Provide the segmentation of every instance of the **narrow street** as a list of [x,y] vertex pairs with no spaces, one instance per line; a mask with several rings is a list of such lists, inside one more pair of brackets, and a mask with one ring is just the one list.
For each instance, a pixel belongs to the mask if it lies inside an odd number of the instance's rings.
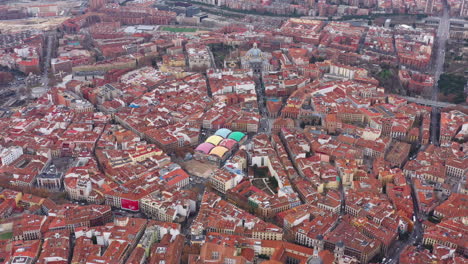
[[440,110],[440,109],[436,107],[433,107],[431,113],[431,124],[430,128],[431,134],[431,143],[434,145],[438,145],[438,136],[440,117],[439,118]]
[[417,198],[417,194],[413,184],[413,180],[411,178],[407,178],[407,182],[411,187],[411,194],[413,203],[414,213],[414,226],[412,231],[409,236],[406,240],[400,240],[395,242],[392,248],[389,249],[388,256],[384,264],[394,264],[398,263],[399,257],[405,248],[412,245],[418,245],[418,246],[422,245],[423,234],[423,230],[422,223],[423,217],[420,212],[418,203]]
[[340,179],[339,189],[341,202],[340,209],[340,215],[345,215],[346,213],[346,200],[345,191],[341,180]]
[[[218,70],[218,68],[215,61],[213,53],[211,50],[212,49],[207,48],[209,49],[209,53],[208,51],[209,54],[212,68],[216,70],[217,68]],[[221,66],[222,68],[222,65]]]
[[48,33],[47,36],[47,42],[46,55],[44,63],[43,71],[42,82],[44,87],[48,88],[49,82],[49,77],[48,77],[51,60],[53,43],[54,41],[54,36],[52,33]]
[[267,110],[265,106],[266,105],[266,101],[262,79],[260,78],[259,82],[255,85],[256,92],[257,96],[257,101],[259,112],[261,116],[261,118],[258,131],[260,133],[265,133],[270,134],[271,132],[271,125],[272,123],[268,116]]

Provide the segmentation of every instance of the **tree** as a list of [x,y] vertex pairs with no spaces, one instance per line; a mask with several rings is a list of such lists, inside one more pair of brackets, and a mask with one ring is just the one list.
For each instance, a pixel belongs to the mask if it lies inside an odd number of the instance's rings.
[[269,260],[270,258],[268,255],[264,254],[260,254],[259,253],[258,258]]
[[440,77],[438,84],[440,91],[444,96],[448,96],[451,97],[451,101],[454,103],[461,103],[465,101],[466,97],[464,93],[464,86],[466,85],[467,81],[465,77],[463,76],[451,74],[447,74],[443,73]]
[[271,184],[273,188],[273,190],[276,190],[278,187],[278,182],[276,178],[274,177],[270,177],[269,179]]
[[423,246],[431,252],[433,251],[433,245],[427,244],[426,244]]

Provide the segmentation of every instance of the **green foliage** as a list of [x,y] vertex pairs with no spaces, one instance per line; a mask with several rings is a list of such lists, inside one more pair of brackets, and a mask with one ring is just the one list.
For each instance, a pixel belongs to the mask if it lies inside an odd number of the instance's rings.
[[[229,13],[223,12],[225,11],[220,11],[220,12],[213,10],[215,9],[210,9],[201,7],[201,10],[207,13],[208,13],[221,16],[228,16],[234,18],[244,18],[244,16],[240,14]],[[197,4],[199,4],[198,1]]]
[[224,45],[223,43],[218,43],[214,44],[209,44],[210,50],[212,51],[215,61],[216,65],[221,66],[223,65],[225,57],[229,55],[229,54],[232,49],[232,47],[228,45]]
[[224,6],[220,8],[223,10],[245,14],[258,15],[268,16],[279,17],[286,17],[284,16],[291,17],[299,17],[302,16],[295,13],[287,15],[281,15],[268,12],[260,12],[253,10],[242,10],[232,9]]
[[[402,16],[402,14],[396,13],[393,14],[387,13],[383,14],[379,14],[359,15],[345,15],[338,19],[336,20],[373,20],[380,17],[384,17],[388,18],[393,16],[395,17]],[[417,15],[416,16],[417,20],[420,20],[428,16],[424,14],[419,14]],[[415,16],[413,15],[406,15],[409,16]]]
[[270,258],[268,255],[264,254],[260,254],[259,253],[258,258],[269,260]]
[[418,20],[420,20],[429,16],[425,14],[418,14],[416,15]]
[[409,234],[410,233],[407,232],[399,234],[399,240],[407,240],[409,238]]
[[431,253],[433,250],[433,245],[425,244],[424,247],[425,248],[429,250]]
[[378,73],[378,77],[382,79],[383,80],[389,80],[393,75],[392,71],[389,69],[384,69]]
[[370,15],[371,16],[367,15],[346,15],[342,16],[340,20],[360,20],[358,19],[365,20],[370,20],[374,18],[374,16]]
[[163,32],[164,31],[175,32],[195,32],[198,30],[195,28],[185,28],[169,27],[162,27]]
[[254,166],[254,168],[253,166],[255,178],[263,178],[267,177],[268,172],[268,168],[259,168]]
[[275,190],[278,188],[278,182],[276,178],[274,177],[270,177],[269,180],[271,184],[272,189]]
[[446,96],[450,95],[454,95],[454,98],[453,102],[456,103],[460,103],[465,101],[466,97],[464,93],[464,86],[466,85],[467,81],[465,77],[459,75],[449,74],[442,74],[438,82],[438,86],[441,92]]
[[127,3],[133,0],[127,0],[119,4],[122,6],[126,6]]
[[312,63],[312,64],[317,62],[321,62],[325,61],[325,58],[321,57],[317,57],[317,58],[313,56],[310,58],[310,63]]
[[438,218],[433,216],[429,216],[431,217],[428,217],[428,221],[433,222],[431,223],[437,224],[441,222],[441,219]]
[[12,232],[8,232],[6,233],[0,234],[0,240],[7,240],[12,238],[13,237],[13,233]]
[[208,4],[203,2],[195,1],[189,1],[187,2],[192,2],[197,4],[209,7],[214,7],[214,5]]

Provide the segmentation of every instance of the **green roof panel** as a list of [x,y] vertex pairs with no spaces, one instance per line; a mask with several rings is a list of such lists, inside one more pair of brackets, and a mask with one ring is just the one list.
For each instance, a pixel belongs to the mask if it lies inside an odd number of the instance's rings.
[[235,140],[235,141],[239,142],[244,138],[245,134],[241,132],[236,131],[229,134],[228,138],[231,139]]

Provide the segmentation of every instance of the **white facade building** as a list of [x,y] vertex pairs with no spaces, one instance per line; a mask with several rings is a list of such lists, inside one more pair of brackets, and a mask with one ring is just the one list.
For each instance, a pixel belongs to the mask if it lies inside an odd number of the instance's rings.
[[0,153],[0,159],[1,165],[8,165],[12,163],[17,159],[23,154],[23,150],[22,147],[17,146],[13,146],[2,150]]

